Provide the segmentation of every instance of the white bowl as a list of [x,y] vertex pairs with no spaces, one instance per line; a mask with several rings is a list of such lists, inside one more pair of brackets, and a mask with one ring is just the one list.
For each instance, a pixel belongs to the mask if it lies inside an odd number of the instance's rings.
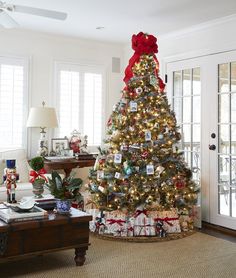
[[18,206],[20,209],[25,210],[29,210],[33,208],[35,204],[35,200],[32,198],[30,198],[30,199],[23,201],[20,202]]

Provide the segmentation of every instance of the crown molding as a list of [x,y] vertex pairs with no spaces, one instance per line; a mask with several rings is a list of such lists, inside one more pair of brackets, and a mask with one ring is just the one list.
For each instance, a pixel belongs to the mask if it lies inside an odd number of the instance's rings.
[[159,40],[165,40],[179,38],[184,37],[194,32],[201,31],[211,28],[215,26],[222,25],[222,24],[234,21],[236,21],[236,14],[233,14],[231,15],[219,18],[202,23],[201,24],[193,25],[190,27],[184,28],[180,30],[172,32],[171,32],[161,35],[158,36]]

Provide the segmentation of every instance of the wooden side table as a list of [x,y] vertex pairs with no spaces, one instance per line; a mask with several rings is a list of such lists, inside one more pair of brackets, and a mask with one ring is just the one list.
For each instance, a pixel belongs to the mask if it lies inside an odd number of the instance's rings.
[[86,167],[90,167],[94,166],[95,161],[95,157],[94,159],[89,159],[79,160],[75,159],[61,160],[56,160],[54,161],[45,159],[44,163],[44,167],[47,172],[51,172],[52,170],[56,170],[63,169],[65,173],[66,177],[68,177],[73,169],[77,167],[81,168]]

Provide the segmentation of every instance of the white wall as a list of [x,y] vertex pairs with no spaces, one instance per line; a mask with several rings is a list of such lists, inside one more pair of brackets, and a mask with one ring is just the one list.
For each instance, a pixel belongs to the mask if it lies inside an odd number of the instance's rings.
[[[106,91],[106,101],[105,122],[106,122],[113,106],[120,97],[120,92],[123,87],[122,81],[123,75],[123,71],[120,73],[112,73],[112,57],[117,57],[121,58],[121,66],[123,63],[123,46],[118,44],[112,44],[61,36],[52,35],[29,31],[0,29],[0,55],[17,56],[23,56],[30,59],[30,73],[29,80],[30,84],[29,91],[29,107],[34,106],[41,106],[43,99],[48,106],[54,106],[53,100],[54,78],[54,62],[59,60],[62,61],[78,63],[82,62],[86,62],[90,64],[96,64],[103,65],[105,69],[107,78]],[[35,156],[37,149],[37,144],[39,136],[39,129],[31,128],[29,132],[28,153],[29,156]]]
[[191,58],[204,55],[207,55],[220,52],[228,51],[236,49],[236,38],[234,34],[234,31],[236,27],[236,15],[233,15],[219,19],[203,24],[192,27],[187,28],[171,34],[168,34],[164,36],[160,36],[159,41],[159,52],[161,60],[167,62],[179,60],[186,58]]

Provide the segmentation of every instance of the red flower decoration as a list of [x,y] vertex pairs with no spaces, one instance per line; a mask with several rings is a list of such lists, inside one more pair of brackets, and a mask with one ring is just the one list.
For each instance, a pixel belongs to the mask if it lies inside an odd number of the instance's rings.
[[136,35],[133,35],[132,38],[132,47],[135,51],[135,53],[140,55],[145,54],[157,53],[158,52],[157,39],[153,35],[149,35],[145,34],[142,32],[141,32]]

